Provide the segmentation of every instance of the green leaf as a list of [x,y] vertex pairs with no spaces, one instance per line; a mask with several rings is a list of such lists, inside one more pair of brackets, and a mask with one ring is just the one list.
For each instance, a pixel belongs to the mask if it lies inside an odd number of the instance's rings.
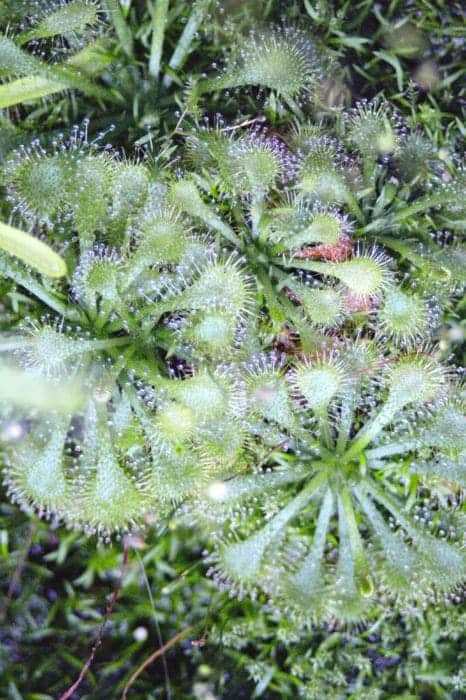
[[108,99],[114,101],[118,99],[113,93],[95,84],[81,75],[65,63],[60,63],[53,65],[49,65],[15,45],[13,41],[4,36],[0,36],[0,75],[7,76],[37,76],[59,85],[61,91],[64,87],[77,89],[91,97]]
[[67,89],[67,85],[39,76],[28,76],[0,85],[0,109],[7,108],[26,101],[40,99]]
[[343,46],[354,49],[356,51],[362,51],[365,45],[370,43],[370,39],[363,37],[351,36],[345,35],[343,32],[337,31],[332,32],[338,37],[338,43]]
[[275,673],[276,669],[274,666],[266,666],[266,668],[261,679],[257,684],[254,693],[253,697],[256,698],[261,697],[267,688]]
[[39,377],[35,377],[19,369],[4,366],[0,368],[0,402],[3,402],[25,408],[35,408],[41,411],[48,412],[57,411],[61,413],[73,412],[82,406],[84,396],[77,382],[61,382],[59,386]]
[[399,60],[396,56],[385,51],[374,51],[374,55],[383,60],[393,67],[395,71],[396,75],[397,85],[400,92],[403,90],[403,70]]
[[20,230],[0,222],[0,248],[17,257],[41,273],[49,277],[55,278],[66,276],[67,270],[65,261],[47,245],[33,236]]

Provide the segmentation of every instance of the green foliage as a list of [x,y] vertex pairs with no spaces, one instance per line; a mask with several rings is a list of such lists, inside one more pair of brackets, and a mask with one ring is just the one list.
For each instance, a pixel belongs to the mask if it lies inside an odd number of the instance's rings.
[[[238,663],[250,674],[242,689],[208,663],[198,666],[201,651],[188,643],[177,655],[183,669],[174,681],[174,697],[341,697],[458,697],[464,691],[451,649],[460,627],[458,608],[466,566],[461,540],[464,534],[464,387],[450,351],[459,359],[465,266],[460,237],[464,224],[464,169],[460,157],[461,120],[451,89],[459,78],[454,32],[455,5],[439,9],[394,1],[384,12],[369,3],[264,3],[64,1],[56,3],[21,1],[0,7],[1,108],[0,339],[0,447],[6,493],[28,516],[45,518],[49,525],[37,524],[40,539],[53,532],[60,547],[50,558],[64,566],[64,593],[79,607],[74,587],[91,586],[107,567],[116,568],[120,539],[131,552],[121,594],[135,624],[142,599],[135,562],[140,547],[154,595],[152,618],[171,636],[185,625],[186,605],[175,578],[185,576],[190,618],[215,645],[225,645],[225,670]],[[117,697],[131,674],[131,658],[140,650],[136,642],[98,678],[90,672],[83,683],[84,697]],[[4,663],[9,697],[51,697],[64,690],[50,664],[40,663],[33,691],[25,674],[17,682],[8,657]],[[53,615],[61,615],[70,636],[82,626],[61,595],[43,627],[53,638]],[[82,654],[65,653],[57,641],[69,686]],[[140,697],[161,697],[162,690],[139,680]],[[105,634],[123,645],[124,629],[110,626]],[[12,588],[6,597],[11,615],[21,614]],[[4,516],[18,522],[21,516],[5,503]],[[82,601],[91,618],[96,618],[96,601]],[[21,621],[27,640],[32,622],[29,612]],[[275,637],[289,649],[270,653]],[[0,538],[0,552],[7,559],[9,541]],[[204,562],[216,585],[200,576]],[[95,549],[94,535],[110,547]],[[197,663],[196,683],[186,681]],[[80,531],[65,536],[62,525]],[[441,645],[442,667],[434,660]],[[36,575],[50,576],[47,564]]]

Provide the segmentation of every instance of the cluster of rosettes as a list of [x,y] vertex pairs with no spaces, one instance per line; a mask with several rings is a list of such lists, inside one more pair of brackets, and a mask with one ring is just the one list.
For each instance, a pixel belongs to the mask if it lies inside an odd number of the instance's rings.
[[[446,220],[454,225],[462,179],[461,171],[446,185],[439,176],[439,161],[426,176],[424,159],[409,187],[418,197],[406,202],[407,177],[412,179],[413,159],[407,176],[403,166],[415,138],[382,103],[360,105],[345,116],[338,140],[325,134],[322,128],[305,123],[282,135],[269,135],[261,124],[251,130],[198,127],[186,135],[185,170],[175,176],[155,174],[147,164],[118,159],[110,148],[99,150],[98,141],[88,143],[87,128],[74,130],[71,140],[56,139],[50,152],[36,142],[13,153],[6,163],[5,176],[14,211],[31,225],[44,225],[69,258],[76,298],[94,306],[91,296],[100,295],[102,306],[132,306],[136,288],[149,301],[176,295],[213,254],[218,257],[222,244],[240,260],[245,277],[255,281],[273,324],[281,323],[304,338],[312,335],[313,350],[323,341],[322,333],[340,328],[350,319],[365,317],[377,333],[405,346],[428,337],[436,324],[438,305],[462,289],[462,251],[453,243],[446,246],[404,227],[407,212],[428,210],[432,205],[442,205]],[[251,301],[243,293],[232,298],[234,312],[222,314],[220,326],[226,330],[219,348],[237,344],[238,318],[243,332]],[[191,324],[180,318],[179,332],[193,338]],[[78,235],[80,262],[69,245],[71,235]],[[377,133],[385,145],[377,147]]]
[[[376,332],[406,345],[429,335],[438,314],[438,303],[431,289],[411,290],[409,274],[401,287],[392,260],[359,229],[335,192],[345,192],[344,201],[357,205],[358,179],[352,192],[338,147],[325,137],[300,135],[307,150],[295,143],[292,151],[279,137],[270,137],[261,128],[239,136],[219,128],[196,131],[187,138],[187,163],[202,170],[202,178],[188,170],[182,178],[162,179],[145,163],[134,163],[118,158],[110,148],[99,149],[99,140],[88,143],[86,123],[82,131],[75,129],[70,140],[57,139],[48,151],[38,142],[11,153],[4,170],[14,215],[33,226],[45,228],[48,238],[58,246],[73,273],[71,279],[72,295],[99,330],[150,333],[162,317],[167,332],[156,335],[163,348],[186,358],[225,358],[246,345],[246,354],[259,348],[253,334],[257,286],[267,308],[274,333],[280,325],[299,335],[307,349],[318,349],[329,330],[333,333],[351,318],[368,320]],[[321,185],[327,175],[334,195],[313,192],[309,177]],[[459,270],[451,271],[442,259],[443,290]]]
[[[61,254],[67,281],[44,281],[20,262],[34,264],[35,247],[22,257],[12,226],[0,228],[0,247],[21,259],[17,261],[1,253],[0,270],[51,308],[57,315],[22,324],[0,340],[0,415],[5,456],[5,484],[15,500],[48,516],[56,516],[104,539],[180,507],[210,532],[215,545],[211,568],[218,582],[241,594],[264,590],[278,608],[310,618],[359,619],[370,601],[451,591],[465,575],[464,559],[456,543],[462,524],[455,508],[464,479],[464,425],[460,389],[451,382],[431,351],[418,349],[436,325],[440,304],[459,290],[461,274],[457,249],[403,228],[409,214],[438,204],[452,229],[458,219],[457,193],[462,175],[443,185],[436,165],[426,174],[425,160],[416,167],[408,156],[413,139],[390,110],[378,104],[357,106],[330,136],[320,126],[304,123],[274,136],[261,127],[195,127],[179,150],[176,172],[156,170],[150,160],[131,163],[87,136],[87,124],[46,148],[38,141],[11,153],[3,170],[14,225],[27,229]],[[423,528],[412,514],[422,487],[431,517]],[[275,35],[266,49],[267,58],[278,56],[291,37],[286,32]],[[272,88],[261,70],[246,81]],[[298,43],[292,60],[312,61]],[[295,87],[281,96],[293,104]],[[449,440],[441,443],[447,425]]]
[[[176,354],[187,359],[224,359],[231,354],[256,350],[254,309],[256,304],[254,283],[244,264],[244,260],[235,249],[226,250],[219,246],[208,224],[195,227],[193,217],[185,213],[184,198],[193,196],[191,184],[183,181],[161,182],[147,165],[118,159],[110,149],[98,149],[96,142],[88,143],[86,124],[82,132],[75,128],[70,141],[56,140],[50,153],[37,142],[14,152],[4,167],[14,216],[27,222],[28,226],[44,230],[43,238],[55,243],[71,271],[69,293],[74,305],[68,307],[64,315],[98,336],[112,337],[122,332],[150,347],[155,345],[168,356]],[[199,212],[216,217],[195,191],[198,198],[194,216]]]
[[[365,316],[372,324],[374,332],[398,344],[407,346],[429,336],[435,327],[439,309],[437,296],[444,301],[461,289],[464,283],[460,272],[463,256],[458,246],[443,247],[403,227],[406,208],[430,209],[429,198],[443,201],[445,213],[455,200],[461,185],[461,172],[446,187],[439,177],[440,165],[431,158],[431,169],[427,177],[425,159],[413,176],[414,160],[410,160],[409,174],[404,167],[414,137],[383,104],[361,105],[347,115],[338,140],[325,134],[322,127],[304,124],[280,136],[267,134],[261,122],[247,133],[218,124],[215,128],[196,128],[186,136],[186,162],[191,171],[184,176],[179,206],[217,231],[240,249],[258,283],[271,319],[284,322],[304,339],[311,329],[314,339],[345,324],[348,320]],[[419,185],[413,187],[419,198],[408,204],[404,198],[411,178]],[[198,204],[202,193],[216,204],[216,210]],[[388,143],[377,146],[376,134]]]
[[208,556],[212,574],[221,587],[241,596],[264,590],[276,608],[311,622],[322,618],[354,621],[363,617],[370,604],[424,599],[455,592],[465,575],[466,563],[459,544],[463,527],[459,505],[466,482],[464,401],[460,384],[449,376],[430,351],[385,355],[375,341],[364,339],[342,345],[338,352],[294,358],[258,355],[249,360],[191,370],[179,365],[166,377],[131,347],[133,370],[128,370],[124,337],[98,341],[45,325],[2,345],[25,371],[33,392],[47,378],[49,392],[74,392],[72,404],[37,404],[24,413],[12,409],[2,417],[6,487],[14,500],[46,517],[52,516],[105,540],[181,506],[186,518],[208,533],[215,549]]

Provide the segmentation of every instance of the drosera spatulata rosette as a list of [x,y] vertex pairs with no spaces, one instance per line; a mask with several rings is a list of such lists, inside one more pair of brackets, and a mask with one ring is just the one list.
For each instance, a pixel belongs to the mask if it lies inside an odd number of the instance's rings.
[[232,50],[225,63],[222,73],[216,78],[211,78],[200,84],[202,91],[241,88],[252,86],[268,90],[274,93],[292,109],[299,112],[299,102],[309,96],[317,82],[322,77],[325,60],[322,51],[318,48],[314,39],[309,33],[300,29],[283,26],[261,31],[252,31]]
[[[430,354],[413,352],[392,356],[351,374],[353,348],[347,346],[338,358],[317,357],[284,372],[283,377],[289,388],[287,399],[274,395],[277,402],[285,401],[295,414],[296,425],[292,428],[276,419],[275,454],[259,466],[251,464],[249,473],[216,485],[187,512],[211,531],[216,545],[207,557],[215,581],[232,595],[256,594],[265,591],[278,611],[311,622],[321,619],[356,622],[373,606],[394,601],[403,606],[421,596],[426,600],[455,591],[464,579],[466,562],[458,541],[462,518],[457,511],[457,530],[453,525],[454,516],[432,490],[429,505],[433,518],[427,527],[419,522],[412,486],[419,471],[406,472],[406,458],[416,462],[425,449],[427,435],[443,413],[447,395],[458,396],[457,381],[450,382],[444,370]],[[432,439],[433,461],[446,459],[452,447]],[[465,471],[461,456],[464,449],[464,434],[460,451],[454,449],[457,473]],[[444,517],[452,526],[446,537],[441,527]],[[449,498],[459,505],[458,497],[452,489]],[[319,391],[311,388],[320,375]],[[273,420],[273,411],[268,409],[267,420]],[[429,478],[422,482],[427,495]],[[416,429],[416,423],[423,421],[422,429]],[[255,425],[256,436],[263,431]]]
[[[108,130],[89,141],[87,121],[49,142],[42,138],[10,151],[3,166],[9,220],[0,234],[1,274],[28,294],[32,314],[0,337],[0,352],[8,383],[0,398],[6,488],[21,506],[107,541],[175,512],[206,534],[212,577],[232,595],[266,595],[276,613],[307,624],[321,620],[356,623],[373,607],[450,596],[465,577],[459,508],[464,482],[461,385],[440,363],[432,340],[442,312],[461,292],[459,245],[454,237],[431,235],[435,226],[457,228],[463,211],[457,200],[464,174],[458,165],[408,157],[421,135],[409,129],[391,106],[380,100],[360,104],[334,118],[312,119],[313,90],[327,62],[306,30],[282,27],[255,31],[228,54],[223,72],[198,82],[199,100],[228,92],[280,103],[273,130],[263,115],[234,124],[183,114],[184,125],[160,141],[161,150],[133,160],[104,143]],[[42,395],[48,385],[51,397],[69,379],[75,399],[52,405]],[[53,38],[51,14],[36,24],[45,39]],[[423,503],[432,515],[424,526],[416,516]],[[2,46],[28,62],[23,50],[6,42]],[[161,61],[153,51],[152,71],[159,76]],[[439,437],[448,422],[451,440],[445,445]],[[64,3],[61,14],[73,11],[72,3]],[[91,14],[96,4],[80,3]]]

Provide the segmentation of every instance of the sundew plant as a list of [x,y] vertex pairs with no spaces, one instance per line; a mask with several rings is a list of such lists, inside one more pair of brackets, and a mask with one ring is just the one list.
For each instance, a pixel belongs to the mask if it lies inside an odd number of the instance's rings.
[[[0,39],[2,134],[0,250],[0,420],[3,481],[7,496],[29,515],[84,533],[96,546],[115,547],[164,523],[175,522],[197,534],[202,552],[198,561],[226,599],[255,600],[280,620],[309,631],[363,623],[371,615],[460,602],[466,571],[464,544],[465,422],[463,373],[445,347],[441,329],[458,314],[464,289],[464,169],[457,144],[441,147],[419,121],[381,93],[350,101],[334,43],[317,38],[323,15],[264,17],[254,26],[248,7],[224,23],[224,6],[196,0],[180,24],[181,3],[153,2],[141,46],[130,28],[141,9],[126,3],[73,1],[4,3],[1,16],[9,21]],[[204,41],[209,62],[183,75],[192,50]],[[342,94],[335,100],[329,98],[335,74]],[[116,117],[104,124],[97,107]]]

